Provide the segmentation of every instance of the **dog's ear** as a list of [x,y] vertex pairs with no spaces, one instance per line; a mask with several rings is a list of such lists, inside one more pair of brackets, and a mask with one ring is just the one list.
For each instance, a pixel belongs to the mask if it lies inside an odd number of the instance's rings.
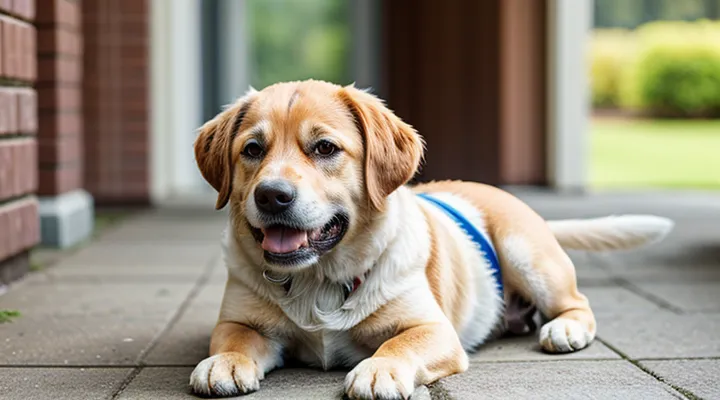
[[232,163],[232,143],[252,102],[255,91],[251,89],[248,94],[234,103],[202,126],[199,130],[199,134],[194,143],[194,149],[196,161],[203,177],[218,193],[216,209],[222,209],[228,202],[232,189],[233,171],[234,167]]
[[351,86],[346,86],[340,90],[340,98],[349,108],[363,137],[365,149],[365,185],[369,201],[373,208],[381,211],[386,197],[413,177],[422,159],[424,150],[424,141],[410,125],[404,122],[385,106],[381,100],[369,93]]

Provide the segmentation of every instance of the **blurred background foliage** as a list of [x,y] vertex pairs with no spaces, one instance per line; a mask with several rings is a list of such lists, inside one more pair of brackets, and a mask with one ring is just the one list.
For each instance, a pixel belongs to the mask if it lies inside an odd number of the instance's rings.
[[590,61],[593,105],[600,108],[617,108],[630,112],[659,117],[701,117],[705,118],[720,117],[720,21],[698,20],[693,22],[679,21],[659,21],[647,23],[634,30],[602,29],[595,31],[590,49]]
[[350,70],[350,59],[351,39],[349,11],[350,2],[329,0],[249,0],[247,4],[250,17],[250,57],[252,64],[251,84],[259,89],[279,81],[298,80],[310,78],[332,81],[341,84],[351,83]]
[[592,188],[640,189],[652,187],[720,190],[720,159],[717,155],[720,148],[720,20],[720,0],[595,0],[594,27],[588,49],[593,114],[590,136],[590,181]]
[[720,22],[710,20],[717,19],[720,0],[596,0],[596,21],[591,44],[589,48],[592,102],[596,108],[620,109],[629,112],[658,117],[720,117]]

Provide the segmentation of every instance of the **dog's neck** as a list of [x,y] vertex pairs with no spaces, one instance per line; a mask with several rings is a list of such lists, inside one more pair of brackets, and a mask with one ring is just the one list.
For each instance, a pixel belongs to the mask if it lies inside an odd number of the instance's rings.
[[[314,331],[323,329],[348,330],[415,283],[417,279],[424,279],[424,268],[429,257],[430,248],[426,222],[414,194],[403,186],[388,197],[385,211],[374,219],[348,242],[340,245],[313,267],[293,274],[292,283],[288,290],[263,278],[262,254],[253,254],[256,244],[250,242],[251,238],[234,238],[228,242],[232,245],[226,251],[231,275],[252,287],[260,294],[268,297],[281,307],[287,316],[303,329]],[[342,285],[360,276],[368,277],[348,298]],[[245,260],[230,260],[234,252]]]

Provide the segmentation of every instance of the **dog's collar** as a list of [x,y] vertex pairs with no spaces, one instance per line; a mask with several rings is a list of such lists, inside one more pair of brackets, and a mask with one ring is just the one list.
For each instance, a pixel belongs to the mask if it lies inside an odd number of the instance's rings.
[[491,241],[487,236],[457,210],[446,202],[439,199],[435,196],[425,193],[419,193],[416,195],[435,205],[443,211],[461,227],[470,237],[476,244],[483,255],[488,262],[496,282],[497,287],[501,297],[503,297],[504,289],[499,261]]
[[[271,271],[266,269],[263,272],[264,279],[273,284],[282,286],[286,294],[290,291],[292,284],[292,275],[276,275]],[[344,295],[344,302],[353,293],[357,290],[362,283],[366,280],[369,270],[361,276],[356,277],[351,281],[339,285],[342,287]]]

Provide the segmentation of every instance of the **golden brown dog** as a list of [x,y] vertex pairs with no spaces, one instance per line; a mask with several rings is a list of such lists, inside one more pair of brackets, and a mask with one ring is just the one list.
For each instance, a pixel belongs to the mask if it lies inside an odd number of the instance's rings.
[[[577,290],[574,266],[563,248],[593,250],[632,248],[661,239],[672,228],[672,221],[652,216],[630,216],[589,220],[545,221],[525,204],[502,190],[473,182],[435,182],[411,188],[405,185],[413,177],[424,153],[421,137],[383,105],[376,97],[362,90],[316,81],[279,83],[259,91],[252,91],[203,126],[194,148],[202,176],[218,191],[217,208],[230,204],[230,220],[223,240],[225,261],[229,274],[217,325],[213,332],[209,357],[198,364],[189,381],[197,394],[216,396],[237,395],[257,390],[266,372],[281,366],[287,357],[321,368],[352,367],[344,383],[349,398],[376,399],[407,398],[416,387],[468,369],[468,352],[502,331],[529,332],[535,307],[549,320],[539,331],[540,344],[547,352],[570,352],[584,348],[595,338],[596,324],[587,299]],[[421,192],[432,194],[462,214],[476,230],[487,236],[499,263],[504,290],[499,291],[487,257],[456,221],[436,205],[416,194]]]

